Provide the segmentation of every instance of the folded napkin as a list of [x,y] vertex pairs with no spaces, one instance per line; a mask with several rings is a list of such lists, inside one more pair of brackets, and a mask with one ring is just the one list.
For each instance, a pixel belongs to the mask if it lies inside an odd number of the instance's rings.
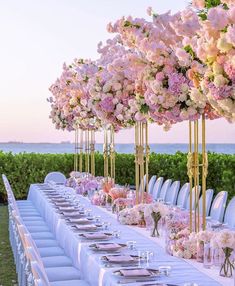
[[55,197],[57,198],[52,198],[52,201],[56,203],[65,202],[67,202],[65,198],[61,197]]
[[76,228],[79,230],[95,230],[98,228],[96,226],[92,224],[93,225],[76,225]]
[[69,206],[67,207],[59,207],[59,210],[62,211],[73,212],[77,210],[73,207]]
[[75,222],[73,223],[80,224],[90,224],[91,223],[88,219],[84,218],[77,218]]
[[103,250],[108,251],[117,250],[121,248],[122,247],[118,244],[114,243],[109,243],[111,244],[96,244],[96,248],[100,250]]
[[83,234],[84,237],[88,239],[103,239],[107,238],[107,235],[104,233],[87,233]]
[[119,270],[122,276],[123,275],[125,277],[146,277],[151,276],[151,273],[146,269],[121,269]]
[[[79,212],[75,211],[71,212],[72,211],[63,211],[63,215],[67,217],[71,217],[75,219],[73,220],[77,219],[76,220],[82,217],[82,216]],[[71,221],[71,220],[70,218],[70,222],[75,222],[76,224],[76,221]]]
[[113,256],[109,255],[111,256],[106,256],[106,257],[109,262],[133,262],[134,260],[134,258],[129,255],[119,255]]
[[62,202],[55,202],[55,205],[61,207],[71,207],[71,204],[70,203],[65,201],[60,201]]

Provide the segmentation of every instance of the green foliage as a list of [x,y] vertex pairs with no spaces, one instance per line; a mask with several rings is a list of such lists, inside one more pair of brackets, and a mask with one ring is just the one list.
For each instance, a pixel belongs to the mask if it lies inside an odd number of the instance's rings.
[[8,210],[7,206],[0,205],[0,271],[0,285],[9,286],[13,285],[11,286],[17,285],[17,280],[16,271],[11,248],[9,241],[8,234],[9,234],[8,229]]
[[[26,153],[16,154],[0,152],[0,174],[6,174],[12,186],[14,192],[17,199],[22,199],[27,197],[28,189],[31,183],[38,182],[43,182],[45,175],[52,171],[61,171],[68,177],[73,168],[73,154],[44,154]],[[213,188],[216,193],[224,190],[229,192],[229,198],[235,195],[235,155],[220,154],[214,153],[208,153],[209,164],[207,182],[207,188]],[[187,172],[187,155],[178,151],[175,155],[150,153],[149,171],[150,175],[162,176],[166,179],[179,180],[183,184],[188,181]],[[116,154],[116,182],[120,184],[135,184],[135,167],[133,154]],[[95,157],[96,163],[96,176],[103,176],[103,155],[97,152]],[[0,202],[6,201],[6,195],[2,181],[0,179]]]

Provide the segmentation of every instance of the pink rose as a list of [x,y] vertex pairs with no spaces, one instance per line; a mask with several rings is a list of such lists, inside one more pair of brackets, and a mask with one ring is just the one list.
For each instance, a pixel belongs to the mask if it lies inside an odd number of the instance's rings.
[[228,30],[226,34],[226,40],[230,43],[235,47],[235,25],[231,25],[233,26],[229,26]]

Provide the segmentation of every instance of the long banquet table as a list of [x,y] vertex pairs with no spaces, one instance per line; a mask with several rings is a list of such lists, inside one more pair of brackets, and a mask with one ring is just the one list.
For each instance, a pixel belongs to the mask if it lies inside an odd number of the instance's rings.
[[[148,232],[143,229],[131,226],[123,225],[119,223],[114,215],[103,208],[91,205],[90,201],[86,198],[78,195],[80,201],[85,207],[92,210],[92,215],[100,216],[102,220],[111,224],[110,231],[117,230],[121,232],[120,238],[112,238],[111,242],[122,243],[132,240],[136,240],[136,247],[139,251],[150,250],[154,252],[154,256],[148,267],[171,266],[172,270],[170,276],[160,276],[156,281],[160,283],[167,283],[176,284],[182,286],[186,283],[192,282],[196,283],[200,286],[215,286],[220,285],[229,286],[233,285],[232,279],[220,277],[213,274],[219,272],[219,269],[213,270],[195,266],[191,261],[182,259],[168,255],[162,246],[161,239],[147,237]],[[64,218],[55,210],[42,189],[36,184],[32,184],[29,191],[28,198],[35,206],[44,218],[57,240],[60,246],[64,249],[66,254],[72,259],[74,266],[79,268],[82,273],[82,278],[89,282],[93,286],[105,286],[122,285],[121,280],[112,273],[116,268],[108,268],[101,262],[100,258],[104,253],[95,252],[88,247],[93,241],[88,242],[79,237],[79,234],[67,224]],[[131,283],[128,282],[128,285],[144,285],[144,282],[140,283],[135,282]],[[133,251],[125,249],[125,253]]]

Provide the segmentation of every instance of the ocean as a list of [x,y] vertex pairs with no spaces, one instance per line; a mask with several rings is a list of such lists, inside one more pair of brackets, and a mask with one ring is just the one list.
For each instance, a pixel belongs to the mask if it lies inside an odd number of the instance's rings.
[[[23,152],[30,153],[52,153],[56,154],[67,153],[74,153],[74,144],[70,143],[0,143],[0,149],[4,152],[11,152],[15,154]],[[172,154],[176,153],[178,151],[186,153],[188,152],[188,144],[150,144],[150,148],[151,152],[159,153]],[[207,151],[219,153],[231,154],[235,154],[235,144],[207,144]],[[116,144],[115,146],[116,152],[121,153],[134,153],[134,144]],[[96,150],[102,153],[103,148],[102,144],[96,144]]]

